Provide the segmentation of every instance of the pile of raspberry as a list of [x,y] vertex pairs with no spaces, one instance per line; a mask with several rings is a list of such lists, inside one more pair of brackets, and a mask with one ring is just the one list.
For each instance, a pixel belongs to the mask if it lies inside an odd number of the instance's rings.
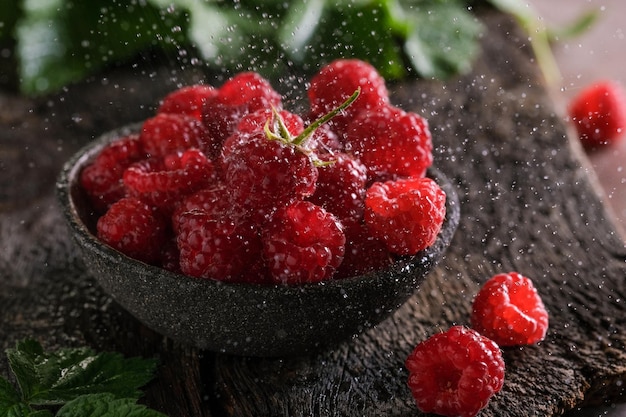
[[445,218],[445,192],[425,174],[433,161],[431,136],[426,119],[391,104],[384,79],[365,61],[342,58],[323,67],[311,79],[306,91],[310,105],[303,115],[284,109],[281,95],[257,72],[241,72],[219,86],[193,85],[175,90],[163,99],[155,115],[142,123],[141,129],[106,146],[82,172],[80,181],[98,216],[97,238],[134,259],[193,277],[233,282],[294,285],[355,276],[388,266],[397,256],[412,255],[433,244]]

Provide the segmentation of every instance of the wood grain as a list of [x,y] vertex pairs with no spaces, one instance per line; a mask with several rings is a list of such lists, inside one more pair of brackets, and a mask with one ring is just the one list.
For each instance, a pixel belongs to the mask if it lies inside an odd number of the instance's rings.
[[[100,349],[113,349],[128,355],[158,357],[162,365],[156,379],[147,387],[146,403],[174,416],[419,416],[406,385],[405,359],[414,346],[432,334],[453,324],[467,324],[472,300],[481,283],[495,273],[515,270],[533,278],[550,314],[550,329],[545,341],[535,346],[503,349],[507,368],[505,385],[481,416],[559,416],[573,407],[626,399],[626,250],[600,197],[579,148],[569,142],[562,116],[556,113],[520,30],[507,16],[487,11],[480,16],[486,25],[482,53],[471,73],[446,82],[422,81],[389,85],[395,104],[428,117],[436,147],[435,164],[456,182],[461,200],[461,223],[448,254],[415,295],[392,317],[359,337],[316,355],[277,359],[234,357],[179,346],[145,328],[121,309],[89,277],[69,239],[54,199],[53,175],[68,156],[82,144],[104,131],[147,117],[165,92],[203,76],[196,71],[180,71],[174,80],[167,70],[149,74],[122,68],[107,74],[107,83],[92,81],[45,100],[29,100],[9,95],[1,96],[0,163],[0,343],[5,349],[24,337],[36,337],[47,348],[88,344]],[[7,374],[7,363],[2,359],[0,371]]]

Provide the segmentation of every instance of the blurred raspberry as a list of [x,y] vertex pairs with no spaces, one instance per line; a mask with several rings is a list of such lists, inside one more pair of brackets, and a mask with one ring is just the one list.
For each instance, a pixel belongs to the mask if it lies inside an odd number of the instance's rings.
[[587,150],[609,145],[622,138],[626,127],[626,94],[620,83],[609,81],[603,81],[585,88],[573,99],[569,106],[569,114],[576,127],[581,142]]

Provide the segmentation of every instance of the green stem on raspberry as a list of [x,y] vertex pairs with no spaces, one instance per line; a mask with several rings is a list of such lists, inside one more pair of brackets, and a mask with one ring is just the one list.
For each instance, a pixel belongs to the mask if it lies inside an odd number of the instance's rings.
[[318,128],[322,125],[330,120],[343,110],[352,104],[358,97],[360,93],[361,89],[360,86],[349,98],[337,107],[328,113],[322,116],[314,121],[308,126],[296,137],[291,142],[296,145],[300,145]]

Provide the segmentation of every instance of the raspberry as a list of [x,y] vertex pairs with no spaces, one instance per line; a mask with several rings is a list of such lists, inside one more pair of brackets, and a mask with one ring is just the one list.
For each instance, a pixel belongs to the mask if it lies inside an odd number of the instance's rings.
[[264,109],[281,108],[282,96],[274,90],[269,82],[256,72],[242,72],[227,80],[218,90],[216,95],[206,100],[203,112],[203,120],[211,136],[217,144],[222,144],[234,131],[241,118],[247,114]]
[[387,104],[389,100],[389,96],[384,79],[373,66],[363,61],[355,59],[338,59],[325,66],[312,78],[307,92],[310,105],[311,119],[316,119],[334,109],[347,99],[355,91],[360,87],[361,91],[360,96],[351,106],[335,117],[329,123],[333,130],[340,135],[344,133],[348,123],[360,112],[369,109],[375,109]]
[[209,85],[197,85],[182,87],[168,94],[162,101],[156,113],[162,113],[185,114],[202,121],[203,107],[207,99],[217,94],[217,90],[213,87]]
[[444,221],[446,210],[445,206],[446,198],[445,192],[441,189],[435,181],[427,177],[422,177],[375,183],[367,190],[365,202],[365,222],[372,235],[382,240],[393,253],[401,255],[411,255],[426,248],[434,243]]
[[[248,114],[243,117],[236,126],[236,130],[240,132],[249,133],[260,131],[264,131],[265,126],[268,122],[273,131],[277,131],[276,123],[278,123],[277,116],[273,110],[271,109],[264,108]],[[296,136],[300,134],[304,129],[304,122],[300,116],[286,110],[279,110],[278,114],[291,135]]]
[[363,275],[371,272],[381,270],[391,265],[393,258],[386,245],[382,241],[371,236],[365,225],[361,223],[345,228],[346,241],[344,258],[334,277],[337,279],[346,278]]
[[147,120],[143,123],[140,135],[140,139],[146,152],[153,157],[163,157],[167,155],[186,150],[190,148],[196,148],[202,150],[204,153],[211,152],[215,146],[202,122],[192,116],[181,114],[160,113],[155,116]]
[[113,204],[109,209],[97,222],[97,237],[108,245],[130,257],[151,264],[156,264],[160,263],[161,248],[166,242],[169,231],[166,218],[162,217],[157,211],[139,199],[131,197],[125,197]]
[[240,141],[232,144],[231,152],[224,154],[221,163],[225,178],[225,182],[231,194],[231,200],[236,204],[246,207],[257,222],[262,223],[277,208],[313,194],[318,176],[318,171],[311,158],[298,147],[285,141],[269,139],[263,131],[250,134],[239,133]]
[[223,196],[227,195],[226,186],[221,182],[215,182],[209,186],[185,197],[176,208],[172,215],[172,223],[174,232],[178,234],[183,213],[189,211],[198,210],[206,212],[211,212],[217,215],[226,212],[229,208],[234,210],[228,199]]
[[122,181],[122,177],[124,172],[128,166],[147,157],[136,134],[122,138],[106,146],[97,156],[94,161],[85,167],[80,176],[80,182],[95,210],[100,213],[104,213],[112,204],[125,196],[126,192]]
[[279,209],[272,217],[265,228],[263,241],[264,255],[267,260],[272,277],[276,283],[289,284],[314,283],[330,278],[343,259],[345,247],[345,236],[338,220],[330,213],[318,206],[306,201],[298,201],[290,205]]
[[548,314],[540,297],[530,279],[516,272],[496,274],[486,282],[475,297],[471,317],[472,327],[479,332],[492,339],[501,346],[508,346],[532,344],[544,339],[548,326]]
[[126,170],[123,176],[123,181],[130,195],[140,198],[152,205],[160,208],[167,212],[171,212],[175,203],[185,196],[207,186],[212,178],[213,164],[203,153],[196,149],[190,149],[179,155],[177,154],[170,155],[165,158],[151,158],[132,165]]
[[485,407],[493,396],[501,390],[504,380],[505,365],[499,347],[492,341],[473,330],[460,326],[453,326],[448,331],[436,334],[417,345],[407,359],[405,364],[409,372],[408,384],[419,409],[425,413],[434,413],[446,416],[472,417]]
[[[269,122],[268,126],[274,131],[278,131],[277,116],[272,109],[262,109],[248,114],[242,118],[237,125],[236,129],[224,142],[222,148],[222,154],[230,154],[237,145],[239,143],[247,140],[247,134],[264,132],[265,125]],[[304,129],[304,123],[301,117],[285,110],[278,111],[278,116],[281,117],[284,124],[291,136],[298,136]]]
[[433,161],[431,136],[427,121],[415,113],[404,111],[396,107],[390,105],[371,111],[365,111],[356,116],[349,125],[345,137],[345,150],[351,152],[368,167],[368,175],[370,180],[384,180],[402,177],[421,177],[425,175],[427,168],[431,166]]
[[569,114],[576,127],[581,142],[585,148],[591,149],[608,145],[614,143],[622,137],[626,126],[626,93],[618,82],[602,81],[585,89],[576,96],[569,105]]
[[308,200],[321,206],[326,210],[334,214],[345,225],[359,223],[362,219],[364,210],[365,188],[367,173],[365,166],[358,160],[347,154],[338,153],[334,154],[321,154],[318,159],[328,164],[318,167],[318,179],[315,192]]
[[206,210],[195,209],[179,214],[178,221],[177,245],[180,252],[180,267],[183,273],[197,278],[214,279],[222,281],[237,282],[243,281],[242,276],[254,261],[261,257],[261,243],[256,227],[244,217],[235,215],[228,210]]

